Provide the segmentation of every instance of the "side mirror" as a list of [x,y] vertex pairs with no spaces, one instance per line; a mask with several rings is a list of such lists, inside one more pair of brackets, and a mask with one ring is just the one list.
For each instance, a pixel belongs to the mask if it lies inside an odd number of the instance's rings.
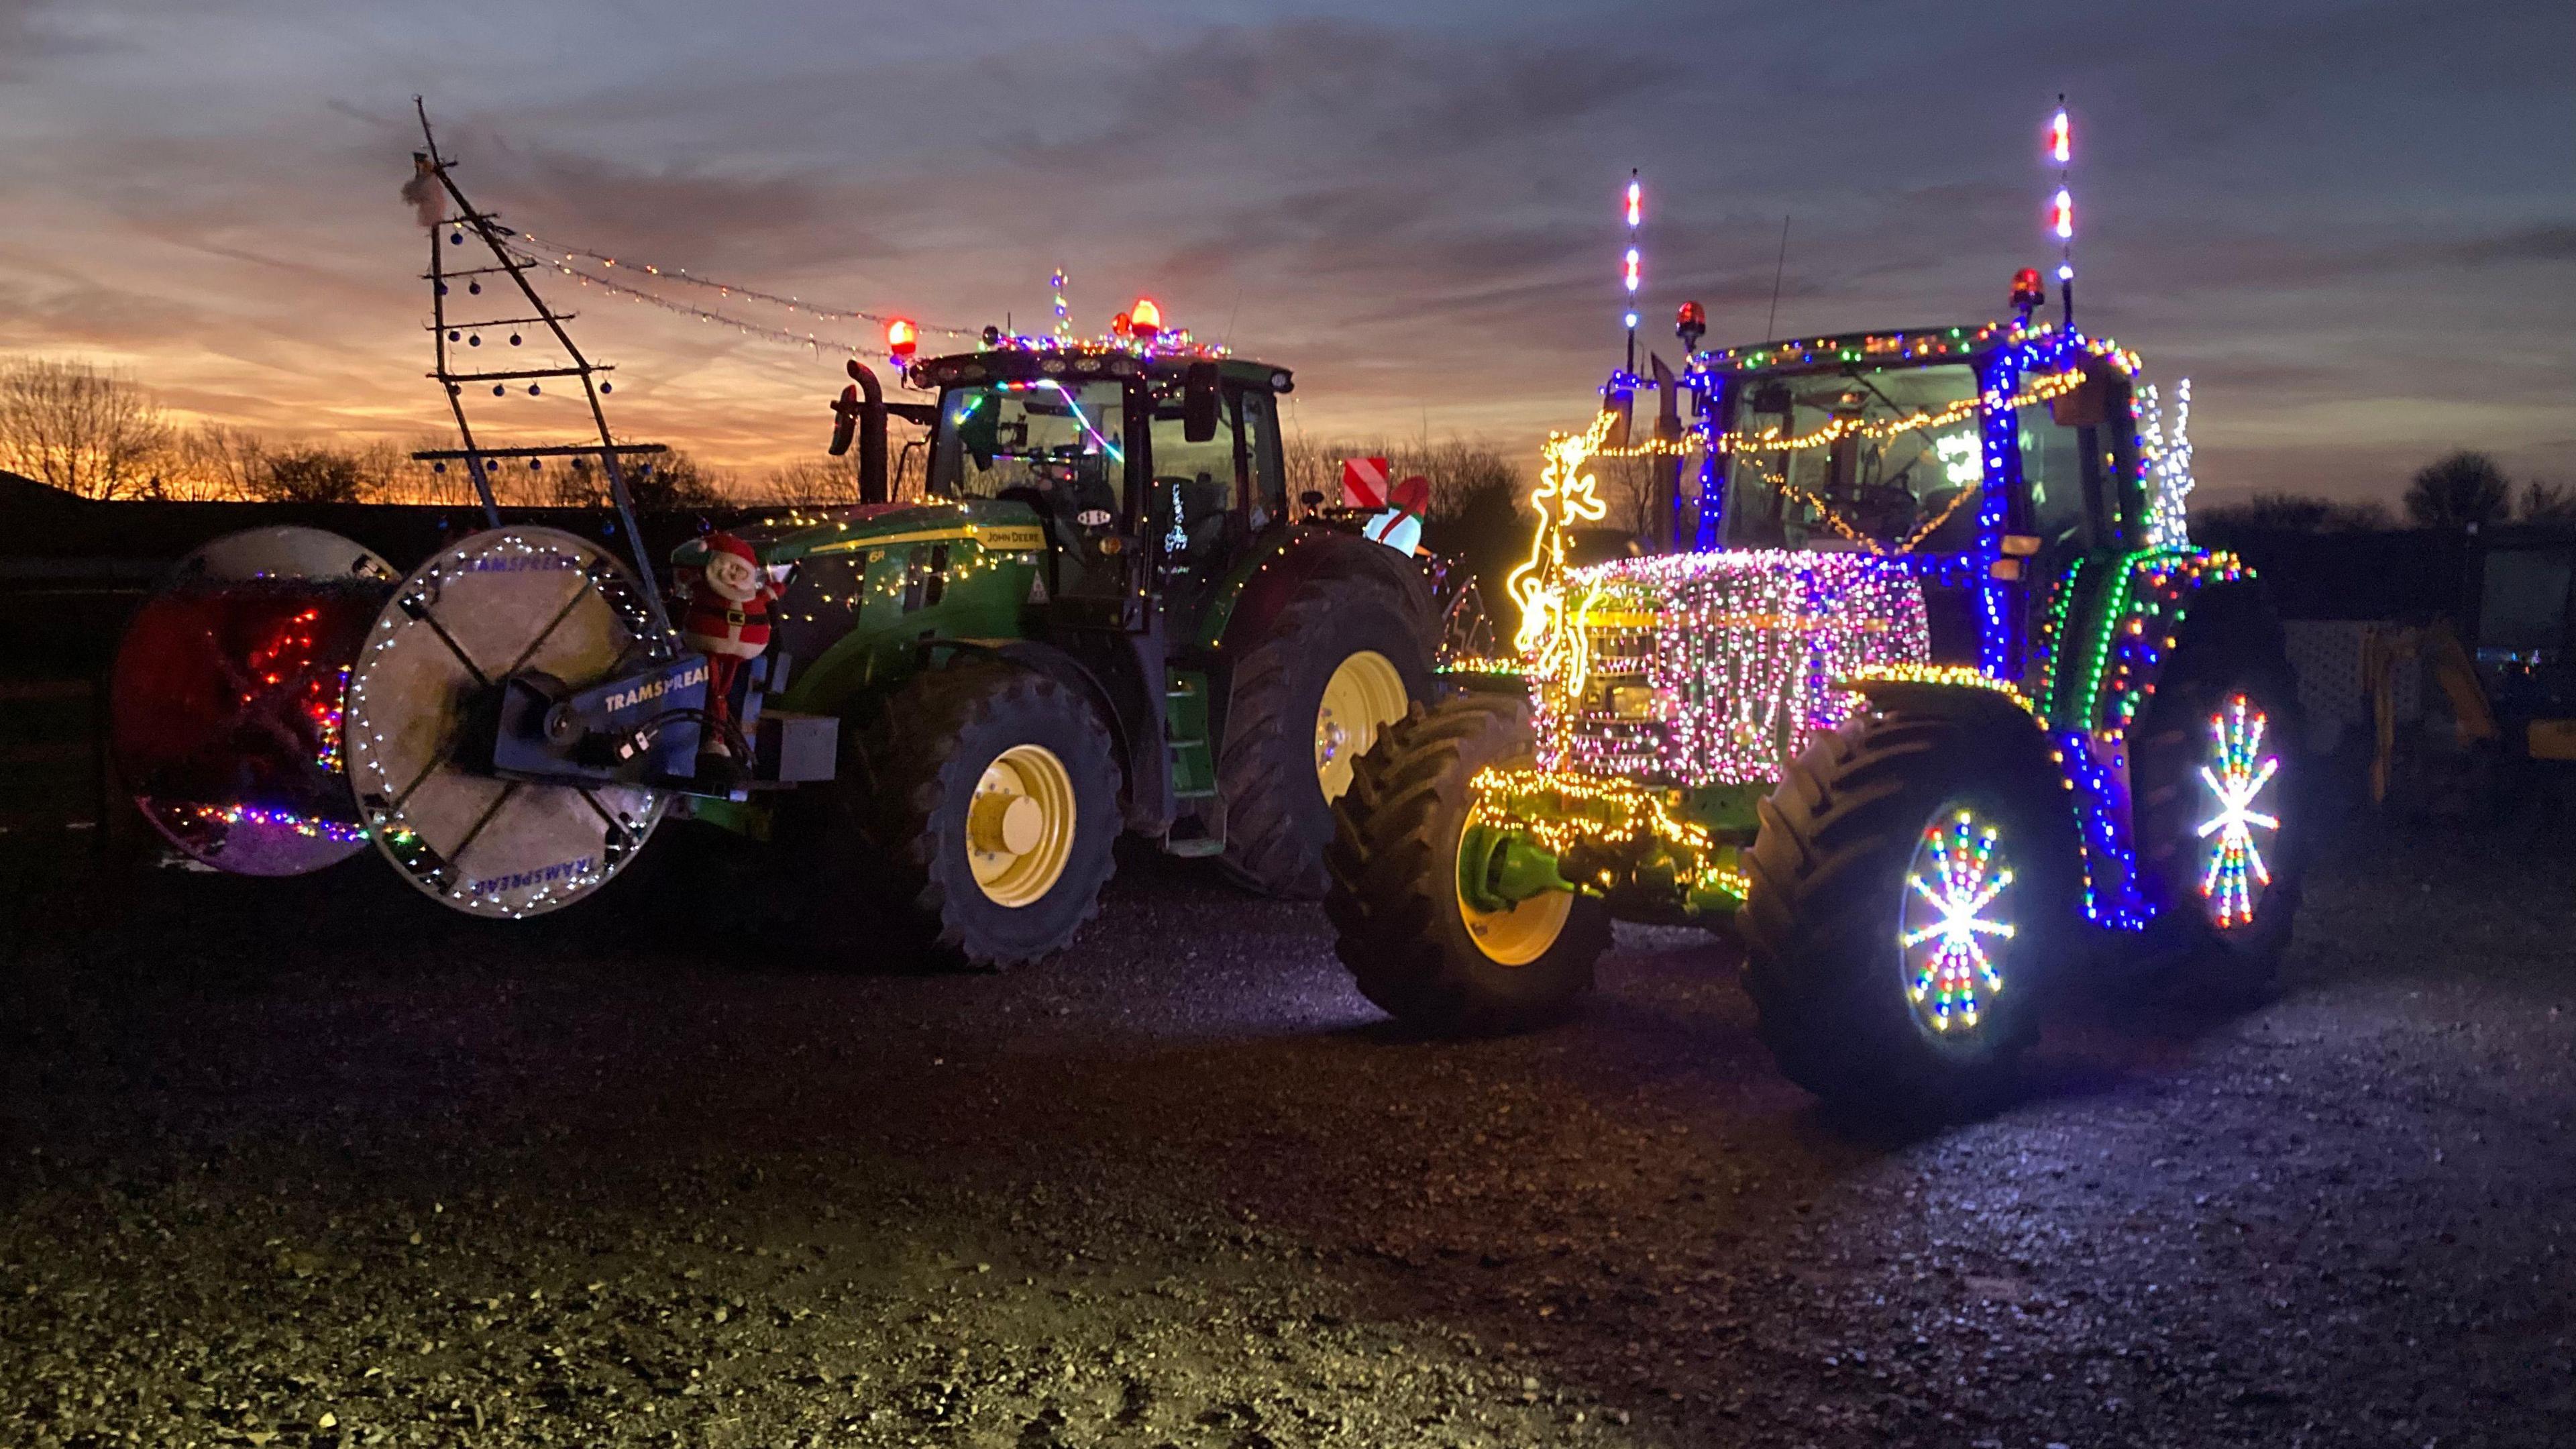
[[2058,426],[2071,428],[2098,427],[2107,421],[2110,390],[2106,378],[2100,375],[2091,375],[2071,391],[2050,399],[2047,405],[2052,419]]
[[1184,440],[1191,443],[1203,443],[1213,440],[1217,434],[1222,403],[1221,374],[1217,364],[1208,360],[1190,363],[1184,374],[1183,422]]
[[853,383],[845,387],[833,406],[835,421],[827,452],[830,456],[839,457],[846,455],[852,443],[859,419],[861,408],[857,385]]

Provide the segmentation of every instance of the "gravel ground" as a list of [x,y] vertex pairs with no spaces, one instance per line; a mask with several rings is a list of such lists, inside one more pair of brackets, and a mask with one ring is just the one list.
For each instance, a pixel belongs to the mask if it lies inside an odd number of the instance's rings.
[[2576,1423],[2576,860],[2565,843],[2364,835],[2342,841],[2315,881],[2282,1001],[2229,1018],[2134,999],[2075,1002],[2051,1028],[2025,1101],[1990,1121],[1912,1141],[1855,1135],[1772,1073],[1723,943],[1689,932],[1624,928],[1589,1010],[1555,1031],[1468,1045],[1405,1040],[1348,990],[1315,909],[1249,901],[1180,866],[1133,856],[1080,947],[1047,966],[1002,977],[840,972],[790,937],[743,945],[692,926],[661,891],[513,927],[439,914],[370,862],[299,883],[148,873],[84,881],[22,856],[11,867],[0,1085],[0,1445],[1867,1445],[2566,1444]]

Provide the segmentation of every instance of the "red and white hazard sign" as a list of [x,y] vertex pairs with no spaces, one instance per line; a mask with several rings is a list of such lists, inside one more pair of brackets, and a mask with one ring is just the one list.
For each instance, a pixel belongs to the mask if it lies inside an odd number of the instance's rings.
[[1342,506],[1350,508],[1378,509],[1386,506],[1390,465],[1386,457],[1368,457],[1343,460],[1341,482]]

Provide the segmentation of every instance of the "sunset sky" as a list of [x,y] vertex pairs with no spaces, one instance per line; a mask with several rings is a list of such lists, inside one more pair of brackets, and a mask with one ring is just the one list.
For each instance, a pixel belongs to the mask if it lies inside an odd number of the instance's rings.
[[[1703,300],[1715,344],[1761,337],[1783,214],[1792,216],[1779,333],[1977,320],[1999,312],[2014,267],[2044,262],[2039,126],[2063,89],[2078,120],[2079,320],[2144,352],[2152,378],[2194,377],[2200,480],[2215,495],[2269,487],[2392,499],[2413,467],[2454,446],[2488,448],[2514,474],[2576,481],[2576,9],[2562,0],[2441,5],[2173,0],[2136,5],[1341,3],[731,3],[0,0],[0,353],[90,357],[130,369],[182,413],[281,432],[416,439],[444,424],[429,365],[423,235],[400,200],[422,92],[469,195],[540,236],[763,288],[944,323],[1044,325],[1049,270],[1063,265],[1083,330],[1149,292],[1173,322],[1300,373],[1293,422],[1311,436],[1491,436],[1518,450],[1580,419],[1619,342],[1616,195],[1633,165],[1648,183],[1646,334],[1670,358],[1673,305]],[[813,454],[841,363],[557,282],[585,349],[617,366],[619,429],[743,466]],[[873,342],[873,330],[665,288],[758,323]],[[530,437],[561,426],[556,401],[482,401],[491,431]]]

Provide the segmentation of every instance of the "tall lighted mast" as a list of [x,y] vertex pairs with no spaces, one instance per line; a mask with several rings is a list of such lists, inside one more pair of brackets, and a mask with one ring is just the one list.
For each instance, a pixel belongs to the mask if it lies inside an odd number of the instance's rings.
[[1624,254],[1623,283],[1625,293],[1626,371],[1633,375],[1636,368],[1636,331],[1639,320],[1636,308],[1641,276],[1641,254],[1639,244],[1639,232],[1642,221],[1642,190],[1639,170],[1633,169],[1625,193],[1625,217],[1628,243]]
[[2062,92],[2048,132],[2048,154],[2058,168],[2059,185],[2052,200],[2049,225],[2061,245],[2061,260],[2057,272],[2061,290],[2062,324],[2067,331],[2072,331],[2072,286],[2074,271],[2070,260],[2074,223],[2070,184],[2071,162],[2071,133]]

